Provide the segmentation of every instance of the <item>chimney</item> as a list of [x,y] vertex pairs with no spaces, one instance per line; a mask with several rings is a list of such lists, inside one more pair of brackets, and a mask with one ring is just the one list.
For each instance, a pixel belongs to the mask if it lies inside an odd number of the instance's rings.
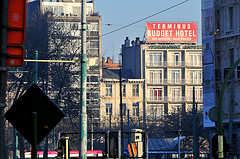
[[130,47],[130,41],[128,37],[126,37],[125,43],[125,47]]
[[140,45],[140,42],[139,37],[136,37],[136,42],[135,40],[136,45],[135,43],[136,46]]
[[133,39],[131,42],[132,46],[135,46],[135,43]]
[[112,64],[112,59],[111,61],[110,57],[107,57],[107,62],[106,63]]

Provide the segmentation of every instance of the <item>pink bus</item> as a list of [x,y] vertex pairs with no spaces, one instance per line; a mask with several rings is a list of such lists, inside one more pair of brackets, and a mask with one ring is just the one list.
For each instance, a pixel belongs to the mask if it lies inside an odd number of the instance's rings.
[[[103,155],[101,150],[87,150],[87,157],[102,157]],[[70,151],[70,157],[71,159],[75,158],[79,158],[79,151]],[[57,151],[48,151],[48,158],[53,158],[57,157]],[[37,157],[39,158],[43,158],[44,151],[38,151],[37,153]],[[31,157],[31,152],[25,152],[25,157],[26,159],[30,159]]]

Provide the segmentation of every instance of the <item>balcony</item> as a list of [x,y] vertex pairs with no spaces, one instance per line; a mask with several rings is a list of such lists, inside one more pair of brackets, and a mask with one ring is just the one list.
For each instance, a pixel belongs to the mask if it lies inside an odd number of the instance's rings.
[[169,84],[185,84],[185,80],[183,79],[170,79],[166,82]]
[[186,67],[187,66],[196,67],[202,67],[202,61],[197,61],[199,62],[185,62]]
[[165,97],[156,96],[152,96],[146,99],[149,101],[154,102],[167,102],[167,97],[163,96]]
[[155,62],[149,61],[151,62],[146,62],[146,66],[149,67],[154,67],[167,66],[167,61],[153,61]]
[[167,82],[167,79],[150,79],[149,81],[148,79],[148,84],[156,85],[159,84],[167,84],[168,80]]
[[[147,98],[147,101],[152,102],[192,102],[193,100],[193,98],[192,97],[180,96],[176,96],[168,97],[166,96],[158,98],[160,97],[154,97],[156,96]],[[195,102],[199,102],[202,103],[203,101],[203,97],[196,97],[195,100]]]

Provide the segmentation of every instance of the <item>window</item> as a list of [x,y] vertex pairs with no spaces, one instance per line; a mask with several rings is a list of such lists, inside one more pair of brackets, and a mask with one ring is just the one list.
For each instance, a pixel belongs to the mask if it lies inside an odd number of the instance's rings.
[[71,29],[74,30],[78,30],[78,23],[71,23]]
[[172,101],[179,101],[180,99],[180,88],[175,88],[177,87],[171,89],[172,97]]
[[139,96],[139,84],[133,84],[132,87],[132,96],[137,97]]
[[[122,103],[122,112],[123,116],[126,116],[126,103]],[[119,109],[121,112],[121,105],[119,103]]]
[[179,66],[180,64],[180,54],[179,53],[175,53],[173,54],[174,66]]
[[98,48],[98,41],[90,41],[88,42],[87,43],[87,48]]
[[151,66],[161,66],[162,64],[162,54],[160,53],[157,53],[153,54],[149,54],[150,67]]
[[87,76],[87,82],[98,82],[98,76]]
[[112,103],[106,103],[106,115],[111,115],[112,113]]
[[228,15],[229,19],[229,30],[232,30],[233,28],[233,7],[229,7],[228,10],[229,17]]
[[181,112],[182,105],[174,104],[172,105],[171,106],[171,112],[170,113],[174,114],[178,113],[182,113]]
[[[203,93],[202,88],[195,88],[195,100],[197,101],[201,101],[203,98]],[[190,93],[189,91],[190,97],[190,101],[194,100],[193,99],[193,88],[191,88],[189,89]]]
[[179,83],[180,81],[180,70],[172,70],[171,73],[171,77],[172,83]]
[[162,88],[151,88],[150,91],[150,99],[153,101],[161,101],[162,99]]
[[139,116],[139,103],[133,103],[133,110],[132,115],[135,116]]
[[122,84],[122,96],[125,97],[126,97],[126,84]]
[[210,17],[205,17],[204,20],[204,26],[205,30],[209,30],[210,26]]
[[163,74],[162,76],[162,70],[153,70],[155,71],[150,71],[150,83],[153,84],[157,84],[162,83],[162,78]]
[[190,79],[191,83],[200,84],[202,81],[202,74],[200,70],[194,70],[190,71]]
[[153,119],[157,119],[163,117],[164,114],[163,109],[163,105],[150,105],[150,110],[151,116]]
[[87,99],[92,99],[90,100],[97,99],[99,98],[99,94],[97,93],[90,92],[92,93],[87,93]]
[[201,65],[202,59],[201,58],[201,54],[190,54],[190,62],[191,66],[197,66]]
[[106,84],[106,96],[112,96],[112,84]]

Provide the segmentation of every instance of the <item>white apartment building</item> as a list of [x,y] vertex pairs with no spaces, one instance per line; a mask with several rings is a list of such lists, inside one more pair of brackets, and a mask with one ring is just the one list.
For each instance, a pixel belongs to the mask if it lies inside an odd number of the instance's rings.
[[164,117],[164,115],[178,112],[179,111],[192,111],[193,95],[193,87],[195,87],[195,100],[198,105],[198,109],[201,110],[202,108],[203,97],[202,80],[202,46],[193,44],[173,44],[151,43],[145,43],[141,42],[138,38],[130,44],[130,40],[126,38],[125,42],[122,46],[123,68],[132,70],[133,74],[136,78],[143,79],[145,80],[145,95],[146,113],[147,117],[154,118],[160,118]]

